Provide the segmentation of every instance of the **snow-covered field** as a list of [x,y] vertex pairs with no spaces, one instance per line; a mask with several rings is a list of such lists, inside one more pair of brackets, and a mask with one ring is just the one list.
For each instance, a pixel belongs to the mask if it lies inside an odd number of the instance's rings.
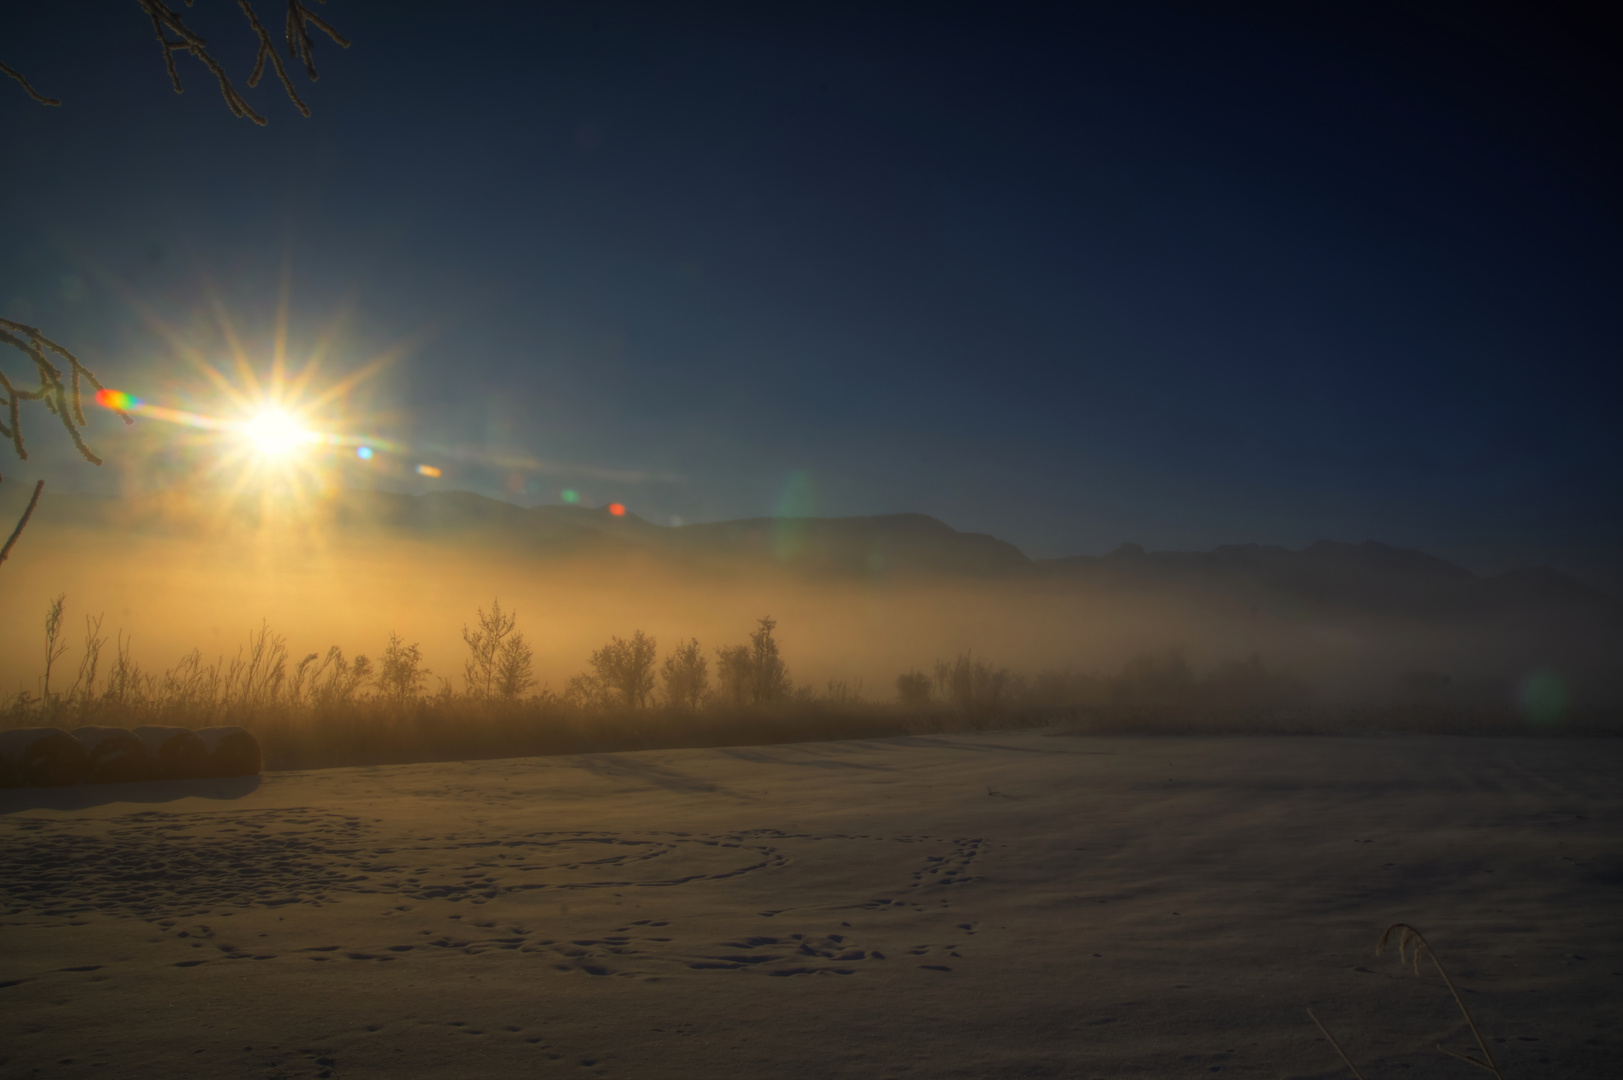
[[1509,1076],[1609,1077],[1623,1060],[1623,740],[1392,738],[1119,739],[1000,733],[736,749],[667,751],[268,774],[258,779],[0,792],[0,1077],[732,1077],[1350,1075],[1304,1012],[1311,1006],[1368,1076],[1472,1075],[1433,1046],[1475,1050],[1442,981],[1372,949],[1387,924],[1406,920],[1429,935]]

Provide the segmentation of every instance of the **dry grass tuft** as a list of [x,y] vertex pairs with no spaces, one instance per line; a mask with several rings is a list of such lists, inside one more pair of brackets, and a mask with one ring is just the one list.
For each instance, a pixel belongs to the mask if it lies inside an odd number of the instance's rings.
[[1490,1072],[1500,1080],[1504,1079],[1466,1005],[1435,953],[1418,930],[1407,923],[1396,923],[1386,929],[1377,945],[1377,954],[1383,951],[1396,933],[1400,961],[1409,961],[1418,976],[1422,957],[1429,958],[1448,987],[1479,1046],[1483,1059],[1454,1051],[1437,1044],[1438,1050]]
[[[1482,1057],[1478,1058],[1437,1044],[1436,1049],[1450,1056],[1466,1062],[1491,1073],[1499,1080],[1505,1080],[1463,999],[1435,953],[1419,930],[1407,923],[1394,923],[1386,929],[1376,946],[1377,956],[1395,940],[1400,960],[1411,965],[1415,973],[1419,975],[1422,959],[1429,959],[1445,982],[1478,1044]],[[1309,1009],[1308,1014],[1355,1076],[1363,1080],[1361,1073],[1318,1017]]]
[[1358,1080],[1364,1080],[1363,1076],[1326,1027],[1319,1019],[1311,1008],[1306,1011],[1332,1046]]

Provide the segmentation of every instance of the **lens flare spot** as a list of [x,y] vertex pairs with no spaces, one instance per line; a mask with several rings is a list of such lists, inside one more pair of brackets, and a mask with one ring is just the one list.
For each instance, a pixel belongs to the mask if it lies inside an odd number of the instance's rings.
[[622,516],[626,514],[626,509],[623,504],[617,502],[609,504],[607,508],[609,513],[614,516]]
[[1554,723],[1560,719],[1566,710],[1568,702],[1568,689],[1565,682],[1557,672],[1546,668],[1533,672],[1522,684],[1520,695],[1522,704],[1530,720],[1541,725]]
[[360,460],[371,460],[374,455],[374,450],[370,447],[364,445],[357,448],[356,455]]
[[138,407],[141,403],[139,399],[126,392],[102,388],[95,393],[95,400],[97,404],[105,408],[121,411],[129,411]]
[[564,503],[572,505],[578,503],[580,496],[574,489],[563,489],[561,493],[561,498]]
[[416,468],[416,473],[424,477],[437,478],[442,476],[442,470],[435,466],[424,464],[419,464]]

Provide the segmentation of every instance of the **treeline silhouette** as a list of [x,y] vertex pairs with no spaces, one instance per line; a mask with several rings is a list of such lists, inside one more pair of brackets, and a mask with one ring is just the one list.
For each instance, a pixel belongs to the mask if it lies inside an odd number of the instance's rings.
[[[1498,733],[1527,731],[1527,721],[1515,708],[1461,708],[1433,700],[1409,699],[1380,708],[1336,709],[1314,704],[1304,683],[1268,668],[1257,655],[1198,673],[1177,648],[1141,655],[1111,673],[1048,668],[1030,676],[967,653],[898,675],[892,691],[870,700],[859,681],[829,680],[821,687],[793,681],[771,617],[760,617],[745,641],[708,650],[689,637],[660,657],[657,639],[638,629],[593,651],[560,693],[536,685],[533,654],[515,614],[495,602],[464,626],[460,685],[428,668],[419,645],[391,632],[376,659],[335,646],[294,659],[285,638],[262,622],[233,656],[209,661],[195,648],[163,671],[147,671],[132,658],[129,639],[121,632],[108,641],[100,617],[87,617],[77,664],[68,668],[63,596],[47,607],[39,691],[19,692],[0,705],[0,728],[165,725],[193,728],[239,725],[256,735],[270,770],[568,753],[865,738],[996,728],[1053,727],[1056,734],[1312,733],[1361,730]],[[1568,718],[1567,730],[1616,731],[1610,722]]]

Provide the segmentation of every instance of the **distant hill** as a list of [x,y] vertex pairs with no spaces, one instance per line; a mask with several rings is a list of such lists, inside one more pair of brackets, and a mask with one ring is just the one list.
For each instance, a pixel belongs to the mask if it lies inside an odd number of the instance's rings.
[[[344,531],[378,531],[428,541],[487,543],[523,549],[539,557],[637,553],[697,566],[745,568],[771,566],[816,576],[959,576],[1053,581],[1057,588],[1073,583],[1120,593],[1151,591],[1195,602],[1216,599],[1287,619],[1373,619],[1452,624],[1522,620],[1531,632],[1544,625],[1623,633],[1623,602],[1550,568],[1528,568],[1486,578],[1426,553],[1370,541],[1358,544],[1321,540],[1299,551],[1256,544],[1222,546],[1208,552],[1151,552],[1129,543],[1106,555],[1035,560],[994,536],[959,531],[925,514],[900,514],[843,518],[762,518],[671,527],[656,525],[634,515],[576,506],[523,507],[464,491],[413,495],[341,490],[315,505],[327,526]],[[109,528],[186,533],[218,521],[253,524],[260,514],[252,502],[223,503],[217,495],[167,495],[132,501],[46,493],[32,528]],[[14,489],[0,503],[2,513],[18,495]]]
[[[1037,566],[1011,544],[983,534],[961,532],[925,514],[902,514],[847,518],[764,518],[670,527],[654,525],[634,514],[613,515],[605,509],[555,505],[528,508],[463,491],[415,495],[341,490],[311,508],[323,524],[343,531],[380,531],[427,540],[486,542],[525,548],[540,556],[638,552],[707,564],[773,564],[815,574],[856,575],[896,574],[1037,575]],[[209,528],[212,524],[255,525],[262,514],[249,499],[223,504],[219,497],[171,494],[129,501],[46,493],[32,527],[121,528],[144,532],[182,534]]]
[[1408,620],[1451,622],[1517,617],[1563,622],[1575,618],[1623,629],[1623,602],[1549,567],[1521,569],[1485,578],[1434,556],[1372,541],[1353,544],[1323,540],[1298,551],[1263,545],[1225,545],[1208,552],[1148,552],[1137,545],[1125,545],[1107,555],[1040,560],[1036,565],[1053,575],[1114,585],[1165,588],[1218,594],[1276,614],[1332,618],[1358,616]]
[[672,549],[704,557],[743,557],[766,559],[820,573],[877,575],[890,574],[960,574],[980,576],[1033,575],[1040,573],[1034,563],[1011,544],[986,534],[960,532],[929,516],[916,513],[849,518],[763,518],[671,528],[669,540]]

